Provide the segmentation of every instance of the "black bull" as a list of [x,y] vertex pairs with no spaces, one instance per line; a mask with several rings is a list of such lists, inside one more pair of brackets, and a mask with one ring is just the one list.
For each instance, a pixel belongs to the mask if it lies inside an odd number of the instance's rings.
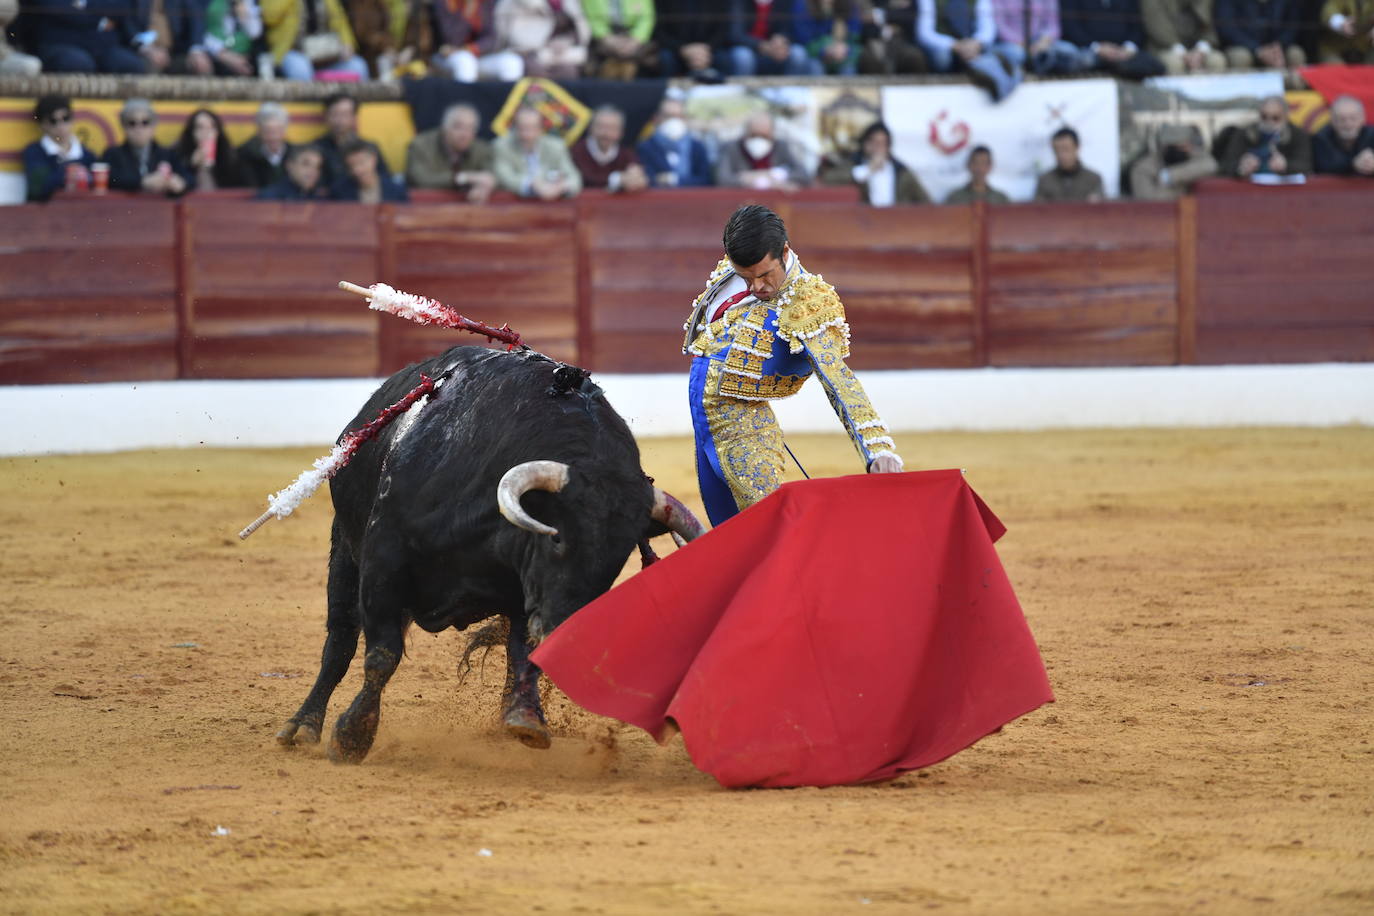
[[529,745],[547,747],[550,739],[538,698],[539,669],[529,661],[529,645],[609,588],[635,546],[671,529],[690,539],[701,527],[680,504],[654,487],[641,468],[637,445],[625,423],[580,369],[560,365],[532,351],[505,352],[477,347],[459,347],[396,373],[377,390],[348,428],[358,428],[420,383],[420,375],[449,374],[431,395],[368,442],[330,483],[334,509],[327,592],[327,631],[319,675],[307,699],[277,735],[280,743],[319,742],[328,699],[349,668],[361,631],[365,640],[364,685],[337,723],[328,749],[334,761],[359,762],[371,747],[379,719],[381,692],[401,661],[405,629],[413,622],[429,632],[465,627],[496,614],[509,619],[506,727]]

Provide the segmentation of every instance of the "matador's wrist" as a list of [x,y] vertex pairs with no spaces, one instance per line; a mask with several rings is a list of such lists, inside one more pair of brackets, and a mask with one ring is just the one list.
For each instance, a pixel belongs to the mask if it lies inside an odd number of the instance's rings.
[[885,451],[874,454],[867,467],[868,473],[892,473],[904,471],[904,462],[900,455],[891,451]]

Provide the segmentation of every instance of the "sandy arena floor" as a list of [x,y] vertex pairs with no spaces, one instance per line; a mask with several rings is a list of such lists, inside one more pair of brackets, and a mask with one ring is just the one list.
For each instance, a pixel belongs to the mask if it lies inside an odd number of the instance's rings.
[[[378,743],[362,767],[332,766],[319,748],[281,749],[272,735],[308,691],[322,642],[329,505],[324,494],[240,544],[234,533],[322,450],[160,452],[0,461],[0,633],[0,912],[34,912],[833,913],[1372,913],[1374,895],[1374,429],[1129,432],[901,436],[911,465],[960,468],[1010,528],[1000,550],[1046,660],[1059,699],[947,762],[884,785],[820,790],[726,791],[692,768],[679,741],[662,750],[641,733],[551,699],[554,748],[531,751],[495,730],[502,660],[458,685],[454,667],[462,635],[412,632],[408,656],[386,694]],[[696,506],[687,441],[646,442],[645,470]],[[792,447],[816,474],[848,473],[855,456],[841,437],[796,437]],[[330,708],[331,719],[357,688],[357,665]]]

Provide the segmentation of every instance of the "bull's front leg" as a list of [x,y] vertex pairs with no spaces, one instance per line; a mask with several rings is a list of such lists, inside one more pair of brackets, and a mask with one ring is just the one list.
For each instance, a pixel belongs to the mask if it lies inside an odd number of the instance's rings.
[[548,749],[552,743],[539,698],[539,679],[542,671],[530,660],[526,619],[522,616],[511,616],[507,647],[507,678],[505,695],[503,699],[503,720],[508,732],[530,747]]
[[330,759],[336,762],[359,763],[365,758],[374,740],[379,721],[381,695],[388,681],[398,667],[404,648],[404,624],[400,611],[385,614],[381,620],[372,619],[370,610],[365,610],[365,636],[364,683],[352,704],[337,720],[328,750]]
[[347,672],[356,651],[360,629],[358,603],[358,568],[343,544],[336,519],[329,567],[327,636],[322,653],[321,665],[315,684],[300,708],[277,733],[277,742],[287,746],[319,742],[323,729],[323,722],[328,702],[334,690]]

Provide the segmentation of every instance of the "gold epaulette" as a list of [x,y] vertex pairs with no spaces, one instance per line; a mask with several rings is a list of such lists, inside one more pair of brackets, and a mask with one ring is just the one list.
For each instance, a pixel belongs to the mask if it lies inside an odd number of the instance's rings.
[[800,353],[804,347],[803,341],[816,336],[831,328],[838,328],[844,342],[841,356],[849,356],[849,329],[842,304],[833,287],[816,274],[808,274],[795,279],[787,291],[787,302],[779,308],[777,335],[789,343],[790,353]]

